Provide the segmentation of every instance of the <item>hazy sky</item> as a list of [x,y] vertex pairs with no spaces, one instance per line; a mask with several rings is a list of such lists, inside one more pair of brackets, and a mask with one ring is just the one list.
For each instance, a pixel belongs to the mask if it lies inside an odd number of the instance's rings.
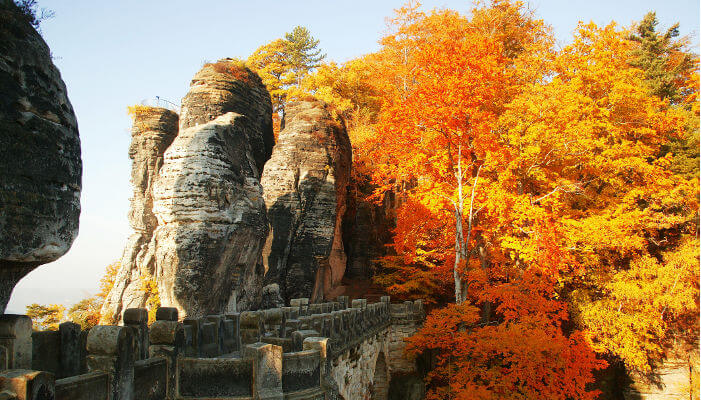
[[[320,42],[329,59],[341,62],[377,49],[377,42],[385,28],[385,20],[403,1],[371,0],[337,1],[325,0],[245,1],[45,0],[38,0],[41,6],[55,11],[55,17],[42,23],[42,30],[68,89],[68,94],[77,116],[82,147],[83,171],[82,211],[80,219],[80,232],[70,251],[56,262],[41,266],[22,280],[14,290],[7,312],[23,313],[25,305],[33,302],[70,304],[94,292],[106,265],[120,258],[123,247],[130,232],[126,217],[131,190],[129,182],[130,162],[127,153],[130,137],[130,121],[126,113],[126,106],[159,96],[179,104],[186,92],[191,78],[204,62],[226,57],[246,57],[259,46],[283,35],[298,25],[306,26]],[[613,20],[625,25],[640,19],[648,10],[655,10],[663,28],[680,21],[682,34],[691,34],[698,48],[699,16],[699,0],[647,1],[643,0],[535,0],[527,3],[552,27],[561,45],[569,42],[579,20],[606,24]],[[425,8],[444,7],[467,12],[472,1],[425,1]]]

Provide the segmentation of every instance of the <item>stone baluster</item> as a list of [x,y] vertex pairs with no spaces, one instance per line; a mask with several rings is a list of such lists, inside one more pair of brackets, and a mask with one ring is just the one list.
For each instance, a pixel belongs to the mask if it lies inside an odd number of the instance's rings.
[[253,359],[253,400],[283,400],[284,396],[282,388],[282,347],[276,345],[258,342],[244,346],[242,357],[248,359]]
[[265,326],[266,330],[266,334],[271,335],[277,337],[284,337],[285,333],[285,314],[281,308],[274,308],[270,309],[264,310]]
[[324,336],[328,338],[331,338],[333,334],[333,317],[330,312],[322,314],[323,320],[324,321],[323,328],[322,336]]
[[205,317],[207,321],[212,323],[215,325],[214,330],[214,336],[213,343],[215,344],[216,348],[217,355],[220,355],[226,353],[224,343],[223,345],[224,336],[223,315],[209,315]]
[[190,340],[190,344],[191,348],[189,356],[198,357],[202,355],[201,336],[201,328],[199,319],[187,319],[187,318],[183,320],[183,325],[190,327],[190,333],[191,337]]
[[318,350],[320,353],[320,363],[319,367],[320,375],[320,386],[323,387],[325,386],[325,376],[327,372],[327,361],[329,342],[328,338],[322,337],[309,337],[304,339],[303,346],[303,350]]
[[315,315],[320,314],[323,312],[323,308],[322,304],[318,303],[314,303],[316,304],[310,304],[309,307],[309,314],[311,315]]
[[177,359],[182,348],[184,348],[184,325],[175,321],[156,320],[150,327],[149,336],[150,341],[149,352],[149,357],[162,357],[166,359],[167,371],[167,397],[172,400],[175,394]]
[[63,376],[68,377],[78,375],[81,373],[81,329],[80,325],[72,322],[64,322],[59,325],[60,345],[60,368]]
[[0,345],[6,349],[7,359],[7,368],[12,369],[31,369],[32,361],[32,320],[25,315],[4,314],[0,316]]
[[135,342],[133,329],[125,326],[95,326],[89,331],[87,343],[87,365],[89,372],[102,371],[108,373],[110,377],[110,400],[133,400],[134,386],[134,352]]
[[282,307],[282,309],[285,314],[285,316],[287,320],[294,319],[298,319],[299,315],[299,307]]
[[321,308],[321,312],[325,314],[327,314],[333,311],[333,303],[322,303]]
[[123,314],[123,325],[134,329],[134,336],[136,344],[135,349],[135,360],[142,360],[148,358],[149,341],[148,339],[149,335],[148,328],[148,311],[144,308],[127,308]]
[[348,342],[353,335],[351,323],[351,313],[350,309],[346,309],[340,310],[342,318],[343,333],[342,337],[344,342]]
[[232,313],[226,315],[227,321],[226,330],[227,328],[227,334],[230,339],[230,343],[228,346],[228,352],[240,351],[241,349],[240,317],[240,313]]
[[200,322],[201,333],[200,338],[201,356],[207,358],[213,358],[221,355],[218,340],[218,325],[214,322],[208,321],[205,319],[201,319]]
[[324,320],[322,315],[320,314],[314,314],[311,318],[311,329],[316,331],[320,334],[323,333],[324,329]]
[[331,337],[334,343],[340,343],[343,339],[344,329],[342,315],[342,311],[334,311],[331,313],[333,320],[333,332]]

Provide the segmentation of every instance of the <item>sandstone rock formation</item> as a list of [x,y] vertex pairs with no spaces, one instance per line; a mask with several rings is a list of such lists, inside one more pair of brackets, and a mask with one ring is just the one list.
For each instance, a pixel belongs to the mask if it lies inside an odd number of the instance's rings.
[[[207,64],[193,79],[190,91],[183,100],[179,131],[162,153],[162,163],[151,158],[160,154],[156,150],[147,156],[133,156],[135,175],[158,173],[157,177],[145,186],[138,186],[134,177],[135,193],[130,219],[136,233],[127,245],[115,285],[103,308],[103,318],[116,320],[125,308],[145,306],[149,294],[144,292],[144,279],[157,282],[160,303],[165,306],[178,307],[181,317],[195,317],[235,309],[244,310],[257,307],[260,302],[263,274],[261,252],[268,230],[265,208],[259,178],[264,165],[272,150],[273,140],[270,98],[259,77],[249,70],[230,60],[222,60],[214,64]],[[137,160],[147,160],[148,167],[137,166]]]
[[393,193],[388,192],[382,204],[377,204],[364,200],[364,196],[369,196],[374,188],[369,187],[359,187],[360,193],[352,198],[349,204],[349,211],[344,222],[344,241],[348,257],[347,268],[345,278],[366,280],[371,278],[375,268],[379,268],[376,261],[387,254],[387,246],[392,240],[392,232],[396,210]]
[[190,92],[183,98],[180,122],[180,130],[208,122],[228,112],[235,112],[245,116],[253,130],[249,132],[252,154],[258,169],[258,177],[262,171],[264,163],[270,158],[274,142],[272,123],[272,107],[269,94],[259,77],[235,60],[229,59],[224,59],[212,64],[207,64],[192,78]]
[[265,284],[279,284],[281,298],[279,302],[285,302],[292,298],[309,297],[314,301],[322,299],[332,288],[340,283],[346,268],[346,255],[344,249],[342,233],[342,222],[347,206],[347,187],[350,179],[351,147],[343,121],[333,117],[323,103],[316,101],[289,102],[286,107],[286,126],[279,136],[271,158],[267,164],[261,180],[271,228],[263,254],[266,271]]
[[160,224],[154,235],[157,279],[162,304],[177,307],[184,315],[196,317],[223,311],[236,305],[242,310],[257,307],[261,293],[263,274],[261,252],[268,230],[262,191],[256,165],[252,159],[253,147],[249,138],[258,132],[249,126],[246,116],[229,112],[210,122],[181,131],[165,155],[165,161],[154,190],[154,211]]
[[37,266],[57,259],[67,252],[78,232],[82,168],[80,144],[76,119],[59,72],[52,62],[49,47],[11,1],[0,1],[0,313],[4,310],[13,288],[20,279]]
[[165,108],[147,107],[136,106],[132,130],[132,140],[129,150],[129,156],[132,161],[131,181],[133,189],[128,218],[130,225],[134,232],[128,239],[121,261],[121,267],[116,277],[114,288],[107,298],[103,314],[108,317],[102,322],[107,323],[117,321],[122,307],[144,307],[146,299],[143,280],[153,275],[153,250],[149,246],[158,223],[153,210],[153,188],[163,163],[163,155],[178,133],[178,114]]

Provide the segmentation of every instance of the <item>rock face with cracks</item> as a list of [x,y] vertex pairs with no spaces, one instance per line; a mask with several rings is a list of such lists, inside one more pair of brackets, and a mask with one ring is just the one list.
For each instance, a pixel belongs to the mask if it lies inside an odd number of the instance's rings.
[[107,298],[103,309],[104,323],[116,322],[124,309],[131,307],[144,307],[147,296],[144,291],[144,280],[153,275],[154,257],[153,250],[150,245],[158,222],[153,210],[153,189],[160,170],[163,164],[163,156],[166,150],[172,143],[178,132],[178,115],[173,111],[163,108],[137,106],[133,115],[132,140],[129,150],[129,156],[132,161],[131,181],[133,190],[128,217],[130,225],[134,232],[129,238],[125,247],[113,288]]
[[76,118],[59,72],[52,62],[49,47],[11,0],[0,0],[0,314],[4,310],[15,284],[24,276],[39,265],[56,260],[68,251],[78,232],[82,168],[80,143]]
[[[178,308],[181,317],[200,317],[208,314],[257,308],[260,303],[263,274],[261,252],[268,230],[264,201],[259,180],[263,166],[270,155],[274,141],[272,127],[270,96],[257,75],[232,60],[222,60],[205,66],[195,75],[189,92],[183,100],[178,133],[162,154],[162,164],[155,162],[157,176],[152,185],[135,189],[135,199],[140,198],[138,206],[133,204],[130,219],[138,236],[143,221],[156,221],[147,243],[129,240],[114,287],[103,307],[103,318],[116,320],[127,307],[144,307],[151,293],[144,293],[144,280],[156,281],[161,305]],[[148,199],[152,199],[152,218],[139,210],[149,210]],[[136,191],[144,191],[138,197]]]
[[280,133],[271,158],[266,165],[261,181],[264,189],[271,229],[263,253],[263,260],[266,269],[265,282],[268,286],[278,284],[280,296],[277,303],[283,303],[292,298],[309,297],[314,301],[322,299],[334,287],[340,283],[346,268],[346,255],[343,244],[342,223],[347,207],[351,160],[351,146],[343,121],[335,117],[323,103],[316,101],[300,101],[286,104],[286,128]]

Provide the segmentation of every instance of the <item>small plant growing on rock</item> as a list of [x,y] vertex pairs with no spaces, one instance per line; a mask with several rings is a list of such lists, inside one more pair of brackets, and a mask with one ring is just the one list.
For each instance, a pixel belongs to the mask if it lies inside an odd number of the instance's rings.
[[216,72],[227,75],[235,80],[240,81],[247,85],[250,85],[254,83],[254,76],[250,69],[246,65],[243,61],[236,59],[223,59],[225,60],[220,60],[215,63],[208,63],[204,66],[211,66]]

